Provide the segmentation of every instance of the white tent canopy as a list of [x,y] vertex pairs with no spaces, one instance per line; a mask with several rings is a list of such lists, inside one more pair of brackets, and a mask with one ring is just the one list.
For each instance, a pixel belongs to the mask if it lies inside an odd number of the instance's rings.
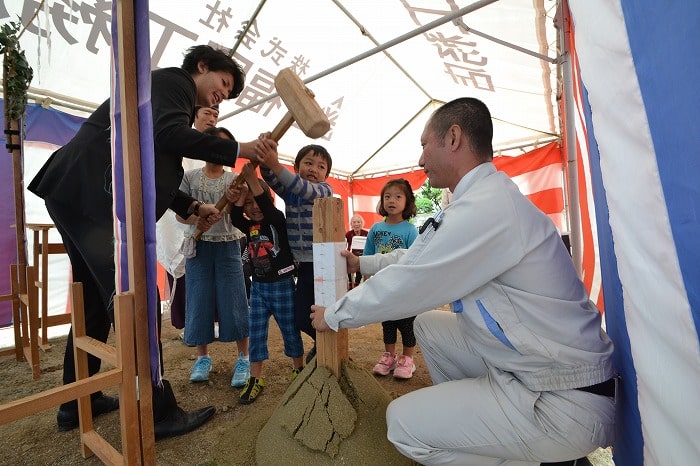
[[[228,127],[239,140],[250,140],[273,128],[285,112],[284,104],[274,95],[273,78],[282,67],[293,67],[307,83],[332,121],[331,132],[317,142],[327,147],[334,158],[333,172],[336,177],[360,177],[416,169],[420,149],[419,138],[426,119],[439,104],[467,94],[484,100],[492,111],[495,127],[495,150],[507,152],[559,138],[559,122],[556,95],[556,36],[552,19],[557,2],[540,0],[432,1],[320,1],[293,2],[282,0],[221,2],[217,1],[152,0],[149,24],[153,67],[180,66],[185,49],[201,42],[232,49],[247,73],[246,88],[238,99],[222,103],[220,125]],[[44,104],[85,116],[109,95],[110,6],[103,2],[77,0],[69,2],[47,0],[20,40],[35,74],[29,96]],[[0,17],[28,24],[38,4],[32,0],[9,0]],[[281,140],[280,152],[292,158],[298,149],[311,141],[295,128]]]
[[[697,139],[700,67],[695,46],[700,5],[697,1],[661,2],[654,0],[570,0],[582,80],[567,79],[573,89],[567,89],[567,105],[574,96],[576,115],[568,114],[569,156],[581,151],[581,191],[581,219],[596,222],[588,233],[590,262],[601,259],[608,330],[616,345],[616,368],[621,372],[615,461],[617,465],[662,464],[694,464],[700,455],[697,416],[687,415],[698,410],[697,386],[700,380],[700,325],[698,183]],[[285,111],[279,99],[264,100],[273,92],[272,79],[280,68],[293,66],[312,89],[334,125],[322,143],[331,151],[335,176],[372,177],[416,168],[422,125],[435,105],[462,96],[475,96],[487,103],[494,117],[496,151],[537,144],[560,137],[558,94],[558,57],[553,20],[559,0],[466,1],[458,0],[309,0],[305,1],[151,0],[150,24],[153,67],[179,66],[184,52],[191,44],[210,43],[233,49],[248,73],[247,88],[238,100],[222,104],[222,123],[243,141],[273,128]],[[31,24],[20,40],[35,73],[30,94],[44,104],[86,115],[109,95],[110,3],[96,0],[8,0],[0,3],[0,19]],[[283,137],[279,151],[290,156],[309,141],[296,128]],[[415,31],[463,8],[470,13],[428,30]],[[600,280],[601,273],[583,274],[584,281]],[[33,19],[38,4],[43,10]]]
[[[419,169],[420,138],[426,118],[442,103],[462,96],[476,96],[487,103],[494,117],[495,149],[512,155],[559,138],[557,95],[556,37],[553,19],[558,2],[551,0],[491,0],[471,1],[401,0],[372,1],[308,0],[300,3],[286,0],[210,0],[194,2],[187,0],[151,0],[149,19],[152,68],[180,66],[186,49],[199,43],[230,49],[247,72],[246,87],[237,99],[221,103],[220,126],[225,126],[242,142],[274,128],[287,110],[274,90],[273,79],[281,68],[292,67],[307,83],[332,122],[330,133],[315,142],[293,127],[280,141],[281,158],[289,163],[301,147],[312,142],[326,146],[333,157],[333,177],[342,180],[380,177]],[[29,92],[29,102],[85,118],[110,95],[111,3],[98,0],[7,0],[0,4],[0,18],[3,22],[20,21],[24,26],[19,41],[35,74]],[[31,130],[25,142],[25,186],[56,146],[44,144],[50,139],[33,139]],[[50,223],[41,200],[30,194],[26,196],[25,215],[29,222]],[[364,210],[355,196],[348,210]],[[55,126],[50,132],[71,132]],[[64,288],[52,287],[55,294]],[[72,135],[62,134],[64,142]]]

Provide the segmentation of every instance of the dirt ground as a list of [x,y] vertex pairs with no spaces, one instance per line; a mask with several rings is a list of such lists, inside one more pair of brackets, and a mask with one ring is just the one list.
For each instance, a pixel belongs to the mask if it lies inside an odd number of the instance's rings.
[[[281,337],[275,322],[271,321],[269,346],[271,359],[265,363],[264,372],[266,387],[258,399],[251,405],[242,405],[237,402],[238,390],[230,386],[231,373],[235,355],[235,345],[216,342],[209,347],[214,367],[209,382],[198,384],[189,383],[189,370],[195,358],[195,349],[185,346],[179,336],[180,331],[172,327],[166,311],[163,320],[163,333],[162,338],[166,378],[170,380],[179,403],[185,409],[193,409],[208,405],[216,406],[217,411],[212,420],[199,430],[181,437],[161,440],[156,443],[157,464],[162,465],[246,465],[255,463],[255,445],[258,434],[275,411],[291,382],[291,363],[283,354]],[[55,421],[56,407],[43,412],[0,427],[0,465],[96,465],[102,463],[94,457],[83,459],[80,453],[78,431],[57,432]],[[0,403],[4,403],[60,385],[65,336],[51,340],[52,349],[41,353],[42,377],[33,381],[28,365],[10,356],[0,358]],[[380,323],[349,331],[350,358],[356,365],[370,370],[383,351]],[[394,398],[430,384],[430,378],[418,347],[415,358],[417,369],[412,379],[399,381],[390,376],[386,377],[373,376],[390,397]],[[119,415],[115,412],[95,418],[95,429],[118,449],[120,444]],[[610,450],[598,450],[589,457],[595,466],[611,466]],[[310,340],[304,337],[305,347],[309,348]],[[106,390],[106,394],[116,394],[116,390]]]

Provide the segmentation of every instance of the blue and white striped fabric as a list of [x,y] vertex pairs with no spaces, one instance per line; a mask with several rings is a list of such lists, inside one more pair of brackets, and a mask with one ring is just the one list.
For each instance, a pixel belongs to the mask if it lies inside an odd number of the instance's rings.
[[618,437],[613,451],[616,466],[698,464],[700,456],[700,223],[700,55],[697,51],[700,19],[700,2],[689,0],[662,2],[655,0],[570,0],[582,81],[588,94],[588,132],[594,195],[598,224],[607,328],[616,345],[616,364],[623,377],[618,416]]

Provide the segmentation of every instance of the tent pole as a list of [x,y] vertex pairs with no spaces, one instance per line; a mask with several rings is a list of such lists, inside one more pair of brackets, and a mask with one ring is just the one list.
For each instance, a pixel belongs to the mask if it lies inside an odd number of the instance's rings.
[[[377,46],[381,45],[372,35],[343,5],[340,0],[332,0],[336,5],[358,28],[361,31],[362,35],[366,37]],[[426,89],[400,64],[389,52],[385,51],[386,56],[404,75],[408,79],[431,101],[434,99]]]
[[[10,109],[11,102],[19,98],[4,95],[4,110],[6,141],[6,147],[12,158],[15,223],[16,253],[16,261],[18,273],[17,277],[12,277],[12,281],[19,284],[20,293],[26,293],[26,279],[25,268],[27,264],[27,250],[23,172],[24,168],[23,155],[23,139],[22,134],[24,114],[24,107],[19,117],[11,114]],[[6,89],[9,77],[16,73],[10,53],[12,46],[6,46],[5,51],[2,81],[3,89]]]
[[266,2],[266,0],[262,0],[258,5],[253,13],[251,17],[246,24],[232,48],[231,48],[229,56],[232,57],[234,56],[240,44],[244,38],[250,28],[255,22],[256,19],[262,8]]
[[[342,62],[302,81],[307,84],[330,74],[394,46],[448,22],[489,5],[499,0],[481,0],[474,3],[422,26],[371,49],[364,52],[352,58]],[[270,94],[263,98],[243,107],[219,117],[219,121],[229,118],[242,112],[258,106],[279,96],[276,92]]]
[[498,38],[483,32],[479,31],[468,26],[460,19],[454,20],[463,32],[473,34],[495,43],[536,58],[543,61],[554,64],[558,61],[558,58],[552,58],[548,56],[525,48]]
[[528,152],[523,149],[532,148],[536,148],[536,146],[544,145],[559,140],[559,136],[550,136],[550,137],[539,139],[533,142],[531,141],[521,144],[511,146],[495,148],[494,153],[520,149],[522,152]]
[[569,27],[568,0],[560,0],[557,29],[562,53],[562,59],[563,99],[565,122],[565,151],[567,158],[567,169],[568,177],[567,184],[569,215],[570,243],[573,263],[580,278],[582,275],[582,244],[581,217],[579,203],[579,190],[577,160],[577,151],[574,103],[572,58],[567,38]]
[[354,176],[370,161],[385,147],[394,139],[420,115],[434,102],[430,101],[427,103],[407,121],[389,138],[370,156],[351,174]]

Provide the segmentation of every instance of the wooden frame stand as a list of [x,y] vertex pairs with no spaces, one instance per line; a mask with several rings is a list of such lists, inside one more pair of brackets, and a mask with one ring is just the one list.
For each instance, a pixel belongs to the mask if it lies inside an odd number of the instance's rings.
[[[26,360],[31,368],[33,379],[41,377],[41,371],[39,350],[47,350],[51,348],[48,342],[48,327],[72,323],[70,313],[48,316],[48,255],[65,253],[65,248],[62,243],[48,243],[48,231],[55,226],[51,224],[27,224],[27,228],[33,230],[34,234],[32,266],[14,264],[10,266],[11,288],[11,294],[0,296],[0,301],[12,300],[14,337],[14,347],[0,352],[0,357],[14,352],[17,361]],[[41,240],[39,235],[41,231]]]
[[[112,347],[87,336],[85,330],[82,283],[74,283],[71,287],[73,337],[74,341],[74,355],[76,362],[76,382],[35,394],[0,406],[0,426],[78,398],[79,425],[81,442],[81,454],[86,458],[96,454],[105,465],[155,465],[155,452],[152,422],[152,412],[142,413],[137,395],[138,391],[135,360],[134,297],[132,293],[124,293],[115,297],[115,323],[116,345]],[[119,385],[121,435],[122,453],[118,451],[94,430],[90,397],[93,393],[115,385]],[[89,377],[87,359],[90,353],[114,367]],[[150,425],[142,426],[142,419],[150,419]],[[145,434],[150,428],[151,436]]]
[[[32,263],[36,270],[37,279],[34,282],[37,289],[41,290],[39,326],[41,332],[39,345],[40,349],[45,350],[50,348],[48,341],[48,328],[53,326],[71,323],[71,318],[68,313],[48,316],[48,286],[49,276],[48,272],[49,262],[49,255],[66,253],[65,246],[61,243],[49,243],[49,231],[55,226],[52,224],[41,224],[31,223],[26,225],[28,229],[33,230],[33,259]],[[39,309],[33,312],[39,313]]]
[[40,378],[41,373],[39,351],[39,321],[37,312],[38,306],[38,290],[36,286],[36,272],[34,267],[23,265],[10,264],[11,294],[0,296],[0,300],[4,301],[11,300],[12,304],[14,339],[14,348],[10,348],[0,352],[0,356],[5,356],[14,353],[17,361],[27,360],[34,379]]

